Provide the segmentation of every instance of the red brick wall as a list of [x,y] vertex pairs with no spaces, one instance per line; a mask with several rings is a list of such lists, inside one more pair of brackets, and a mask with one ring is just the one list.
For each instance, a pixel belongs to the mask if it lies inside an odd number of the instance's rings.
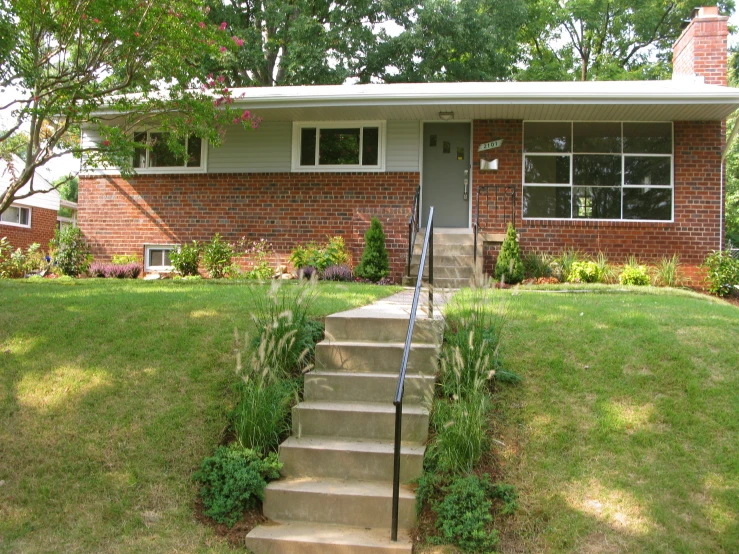
[[[719,247],[721,222],[721,150],[723,139],[722,122],[674,122],[675,222],[657,223],[585,221],[547,221],[525,220],[521,219],[522,165],[522,122],[516,120],[474,121],[474,139],[473,202],[479,186],[492,185],[487,195],[481,194],[480,214],[483,233],[503,233],[510,218],[512,200],[505,187],[516,192],[515,221],[522,250],[537,250],[555,254],[566,248],[572,248],[594,255],[602,250],[612,262],[622,262],[632,254],[648,262],[677,253],[683,262],[692,265],[700,264],[709,252]],[[499,159],[499,171],[479,172],[480,156]],[[505,139],[501,148],[477,154],[477,145],[497,138]],[[489,244],[485,250],[485,268],[491,272],[498,247]]]
[[324,243],[327,236],[340,235],[344,237],[355,264],[359,261],[364,241],[363,236],[373,216],[378,216],[383,223],[393,279],[399,280],[405,263],[407,244],[407,222],[419,176],[417,172],[403,173],[287,173],[176,175],[146,175],[127,180],[117,177],[84,177],[80,179],[78,224],[90,242],[95,259],[108,260],[114,254],[143,254],[144,244],[177,244],[193,240],[209,240],[217,232],[233,243],[244,237],[249,241],[264,238],[271,242],[281,259],[285,260],[294,246],[312,241]]
[[42,250],[47,251],[50,240],[54,238],[54,234],[57,227],[57,212],[45,208],[31,207],[31,228],[27,228],[10,225],[0,224],[0,237],[6,237],[10,243],[14,248],[26,248],[34,243],[40,244]]
[[691,21],[673,47],[673,75],[694,75],[703,76],[706,84],[727,86],[727,63],[728,17],[720,16],[716,7],[714,15],[706,15],[697,17]]

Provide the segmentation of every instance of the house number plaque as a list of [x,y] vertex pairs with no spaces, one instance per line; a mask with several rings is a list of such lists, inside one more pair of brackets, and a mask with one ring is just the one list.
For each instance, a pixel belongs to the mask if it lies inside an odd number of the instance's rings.
[[500,147],[503,143],[503,139],[499,139],[497,140],[496,140],[481,144],[478,148],[478,152],[486,151]]

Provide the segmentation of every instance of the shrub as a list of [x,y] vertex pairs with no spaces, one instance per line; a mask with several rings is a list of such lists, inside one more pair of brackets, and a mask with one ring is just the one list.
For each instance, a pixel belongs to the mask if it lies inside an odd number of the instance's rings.
[[572,283],[596,283],[601,281],[602,277],[601,269],[598,263],[591,261],[575,261],[571,266],[567,280]]
[[351,268],[347,265],[329,265],[324,271],[322,277],[324,280],[331,281],[352,281],[353,275]]
[[523,255],[522,260],[525,278],[541,278],[550,277],[552,274],[551,262],[553,257],[546,253],[534,252],[528,252]]
[[651,283],[647,267],[643,265],[639,265],[635,258],[631,257],[627,263],[625,264],[619,277],[620,284],[625,285],[647,286]]
[[201,247],[197,241],[193,240],[191,245],[186,243],[181,245],[177,248],[170,251],[170,260],[173,267],[181,276],[191,276],[198,275],[199,260],[201,251]]
[[329,237],[328,243],[320,247],[314,243],[310,243],[304,246],[299,245],[294,248],[289,259],[293,266],[297,269],[312,267],[316,268],[319,272],[323,272],[326,268],[332,265],[337,265],[348,264],[349,258],[345,245],[343,237],[339,236]]
[[141,260],[140,256],[133,254],[124,254],[122,255],[113,255],[111,260],[113,264],[120,265],[124,265],[133,263],[140,264]]
[[681,273],[679,257],[676,253],[670,258],[662,257],[655,268],[655,280],[657,285],[669,287],[677,287],[682,286],[683,280]]
[[731,293],[735,286],[739,284],[739,259],[734,258],[729,251],[715,251],[708,256],[702,266],[707,270],[706,282],[709,292],[719,296],[725,296]]
[[307,266],[299,268],[298,273],[298,277],[304,279],[310,280],[318,278],[318,272],[316,268],[312,266]]
[[14,276],[14,267],[11,258],[13,250],[6,236],[0,239],[0,278],[10,278]]
[[247,508],[254,506],[264,498],[264,489],[268,480],[277,479],[282,466],[274,452],[263,459],[255,452],[237,445],[219,447],[212,457],[205,458],[200,469],[192,477],[203,485],[200,490],[206,515],[218,522],[233,526]]
[[496,280],[511,284],[520,283],[524,278],[524,267],[521,259],[520,248],[518,244],[516,231],[512,224],[509,223],[506,237],[503,242],[496,263],[494,273]]
[[44,272],[48,269],[49,264],[38,243],[33,243],[27,248],[25,252],[20,248],[14,250],[5,236],[0,239],[0,278],[20,278],[30,273],[39,272]]
[[557,278],[560,282],[567,282],[571,271],[572,265],[582,259],[582,255],[576,250],[567,248],[558,256],[556,256],[552,262],[552,266],[553,276]]
[[90,252],[82,231],[77,227],[68,227],[61,231],[57,231],[55,237],[52,241],[52,245],[55,249],[55,260],[56,265],[63,275],[75,277],[85,272],[90,264]]
[[385,237],[382,225],[378,218],[373,217],[369,228],[365,234],[365,245],[361,260],[359,264],[355,269],[355,275],[369,280],[375,282],[379,281],[389,275],[389,259],[387,251],[385,247]]
[[217,279],[225,277],[233,270],[232,259],[234,252],[232,245],[224,241],[220,235],[216,233],[212,240],[204,245],[203,250],[203,264],[211,277]]
[[250,266],[245,275],[246,279],[261,280],[266,280],[274,277],[274,270],[271,265],[271,260],[274,255],[274,250],[270,242],[263,239],[246,244],[244,239],[242,239],[246,256]]

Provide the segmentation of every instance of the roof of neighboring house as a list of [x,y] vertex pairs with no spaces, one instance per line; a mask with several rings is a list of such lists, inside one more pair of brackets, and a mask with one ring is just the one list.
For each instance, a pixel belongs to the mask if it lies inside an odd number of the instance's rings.
[[[53,188],[52,184],[37,172],[34,177],[34,190],[39,192],[28,197],[12,202],[15,204],[31,207],[43,208],[58,211],[60,207],[60,196],[59,191]],[[8,188],[14,174],[5,159],[0,158],[0,192],[4,192]],[[25,166],[25,162],[16,155],[11,155],[11,164],[16,168],[15,171],[19,172]],[[20,195],[28,193],[30,189],[29,184],[25,184],[16,194]]]
[[605,120],[722,120],[739,108],[739,89],[703,84],[699,79],[657,81],[534,82],[495,82],[335,85],[237,88],[231,90],[236,105],[247,107],[263,118],[277,121],[351,119],[438,119],[438,111],[454,111],[454,119]]

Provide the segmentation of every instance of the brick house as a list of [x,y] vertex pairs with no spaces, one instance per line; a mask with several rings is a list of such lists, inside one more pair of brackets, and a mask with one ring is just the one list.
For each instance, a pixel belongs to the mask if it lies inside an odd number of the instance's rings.
[[[267,238],[284,258],[297,243],[324,241],[327,235],[343,235],[356,261],[361,252],[363,236],[373,215],[383,220],[394,280],[405,272],[409,217],[418,188],[424,218],[429,206],[436,205],[436,226],[470,233],[477,222],[485,269],[490,272],[507,222],[513,220],[523,250],[558,252],[567,247],[594,254],[601,251],[616,263],[633,254],[646,261],[678,253],[684,263],[695,266],[723,243],[724,119],[739,107],[739,91],[726,87],[727,19],[714,8],[700,8],[674,47],[672,81],[508,83],[451,83],[253,88],[236,90],[233,97],[264,120],[259,130],[248,132],[238,126],[228,129],[222,147],[214,148],[196,138],[188,139],[189,159],[178,162],[162,147],[136,153],[137,177],[125,180],[111,170],[87,169],[80,178],[78,222],[99,260],[123,253],[144,255],[146,271],[167,270],[167,251],[188,240],[209,240],[217,231],[230,240]],[[83,129],[83,141],[97,141],[94,128]]]
[[[0,216],[0,238],[5,237],[14,248],[26,248],[34,243],[38,243],[45,251],[56,230],[58,213],[60,206],[60,195],[44,177],[37,173],[34,177],[33,189],[39,191],[44,191],[16,201],[5,211]],[[11,169],[5,161],[0,158],[0,192],[7,190],[11,177]],[[25,164],[21,159],[13,155],[11,162],[14,167],[22,168]],[[18,192],[19,197],[29,192],[29,185],[25,185]]]

